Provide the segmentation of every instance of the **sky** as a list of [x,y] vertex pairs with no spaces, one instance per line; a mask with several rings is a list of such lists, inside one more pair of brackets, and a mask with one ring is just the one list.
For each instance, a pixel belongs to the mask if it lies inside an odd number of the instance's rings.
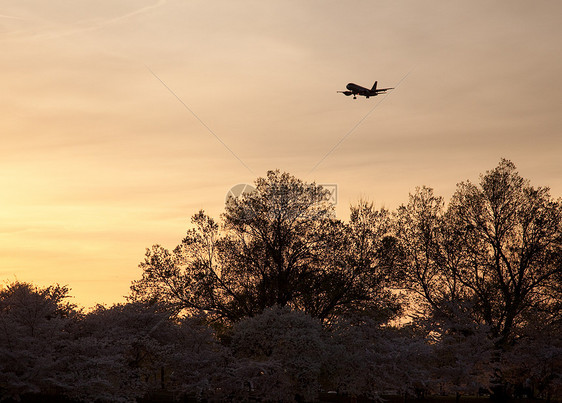
[[[156,243],[173,249],[190,227],[190,217],[201,209],[219,219],[228,190],[238,183],[250,183],[274,169],[288,172],[305,181],[337,185],[337,217],[347,220],[350,205],[364,198],[379,207],[397,208],[417,186],[430,186],[447,201],[460,181],[478,182],[479,175],[497,166],[502,157],[512,161],[533,186],[549,186],[554,198],[562,197],[562,1],[533,1],[338,1],[284,0],[256,1],[104,0],[0,1],[0,282],[30,281],[42,286],[56,283],[69,285],[74,302],[84,307],[122,302],[132,281],[141,277],[140,264],[146,248]],[[383,96],[353,99],[337,93],[350,81],[370,88],[376,79],[380,87],[396,87]]]

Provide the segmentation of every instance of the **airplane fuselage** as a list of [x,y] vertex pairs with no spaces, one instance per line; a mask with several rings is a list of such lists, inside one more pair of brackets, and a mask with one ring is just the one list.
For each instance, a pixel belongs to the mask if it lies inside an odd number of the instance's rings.
[[394,88],[389,88],[377,89],[377,83],[376,81],[371,89],[360,86],[354,83],[348,83],[346,87],[348,91],[337,91],[347,96],[353,95],[354,100],[357,95],[364,96],[367,98],[378,95],[380,93],[384,93],[389,90]]
[[376,90],[373,94],[369,89],[366,88],[353,83],[348,83],[346,87],[346,88],[354,94],[365,96],[373,96],[377,95]]

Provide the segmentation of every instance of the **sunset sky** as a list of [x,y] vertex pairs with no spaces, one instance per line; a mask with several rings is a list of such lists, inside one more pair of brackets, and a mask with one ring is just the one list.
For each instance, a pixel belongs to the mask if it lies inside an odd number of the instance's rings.
[[[448,200],[460,180],[478,181],[478,175],[496,166],[502,157],[514,161],[520,174],[536,186],[549,186],[555,199],[562,195],[562,1],[296,1],[286,0],[256,1],[105,0],[89,1],[0,0],[0,281],[32,281],[40,285],[68,284],[75,302],[84,306],[122,301],[132,280],[138,279],[145,248],[157,243],[172,248],[181,241],[192,215],[202,208],[217,219],[223,210],[226,192],[237,183],[251,183],[271,169],[282,169],[308,182],[338,184],[337,216],[347,220],[349,205],[362,198],[394,210],[417,186],[428,185]],[[397,87],[386,95],[356,100],[337,93],[350,81],[370,88],[376,79],[381,87]]]

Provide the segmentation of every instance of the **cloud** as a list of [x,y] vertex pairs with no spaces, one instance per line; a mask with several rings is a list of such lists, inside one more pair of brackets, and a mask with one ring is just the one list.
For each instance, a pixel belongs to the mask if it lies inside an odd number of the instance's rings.
[[[105,18],[91,18],[69,24],[62,23],[42,17],[37,17],[28,10],[23,10],[34,17],[26,18],[16,16],[0,14],[0,18],[12,19],[24,21],[33,22],[35,26],[33,30],[34,34],[30,35],[35,38],[52,39],[76,35],[81,33],[97,31],[106,27],[114,25],[127,20],[133,17],[141,15],[164,6],[168,0],[159,0],[152,4],[136,9],[115,17]],[[68,18],[72,13],[72,10],[67,9],[59,14],[53,14],[60,18],[60,15],[67,15]],[[92,11],[90,13],[112,10],[101,8]],[[51,10],[57,10],[54,6]],[[50,15],[54,12],[50,10]]]
[[0,14],[0,18],[5,19],[12,19],[19,20],[23,20],[25,19],[21,17],[8,15]]

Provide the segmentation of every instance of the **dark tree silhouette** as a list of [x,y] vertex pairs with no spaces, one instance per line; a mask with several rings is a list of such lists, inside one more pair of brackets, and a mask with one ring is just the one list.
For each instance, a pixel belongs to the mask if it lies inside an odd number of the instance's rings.
[[[192,217],[193,227],[175,250],[153,245],[140,265],[143,277],[132,284],[129,303],[98,307],[86,314],[67,302],[69,288],[57,286],[42,288],[20,281],[0,287],[0,399],[50,398],[83,401],[130,401],[168,396],[224,401],[317,399],[320,388],[376,399],[383,390],[396,390],[403,394],[452,393],[458,401],[463,394],[475,394],[481,386],[491,389],[495,398],[528,395],[555,398],[562,394],[561,360],[562,354],[562,201],[552,199],[547,188],[536,188],[520,176],[511,161],[501,160],[498,166],[482,175],[478,184],[461,182],[448,205],[429,188],[421,187],[393,214],[363,201],[352,207],[348,223],[335,218],[325,190],[318,185],[305,183],[285,173],[271,172],[256,181],[256,192],[229,200],[219,222],[200,211]],[[409,300],[411,321],[389,321],[402,313],[403,296]]]
[[70,320],[75,315],[74,306],[66,301],[69,289],[64,286],[55,285],[43,288],[28,283],[16,282],[0,287],[0,396],[2,400],[11,398],[17,400],[24,396],[35,393],[59,392],[67,386],[55,375],[60,367],[58,353],[68,342],[68,334],[66,330]]
[[383,243],[380,238],[388,228],[388,212],[375,212],[372,207],[365,204],[353,210],[351,223],[347,225],[334,218],[333,207],[327,201],[328,192],[316,184],[307,184],[285,173],[269,171],[267,177],[256,179],[256,192],[229,199],[220,225],[201,211],[191,221],[196,227],[188,232],[182,243],[171,252],[158,245],[147,251],[145,260],[140,266],[143,270],[142,279],[132,283],[132,299],[166,303],[178,310],[186,309],[192,312],[205,312],[209,318],[232,322],[248,316],[253,316],[272,306],[287,306],[304,311],[315,317],[326,319],[333,315],[354,312],[395,314],[397,307],[396,300],[384,289],[389,278],[377,258]]
[[548,188],[534,188],[518,174],[512,162],[503,159],[498,166],[481,177],[479,186],[466,182],[460,183],[445,213],[441,198],[434,196],[431,189],[423,188],[410,197],[410,203],[398,210],[397,232],[401,242],[405,275],[411,288],[439,314],[470,317],[471,321],[489,326],[492,335],[500,345],[511,342],[536,312],[545,318],[544,313],[548,313],[545,324],[560,319],[560,310],[554,309],[560,300],[559,280],[562,270],[562,204],[550,197]]
[[501,357],[523,341],[531,335],[559,328],[562,317],[560,308],[561,298],[560,280],[562,275],[562,203],[551,198],[548,188],[532,186],[518,174],[512,162],[502,159],[497,167],[481,176],[480,183],[476,185],[468,181],[460,183],[448,206],[428,188],[420,188],[411,196],[408,204],[399,208],[396,217],[396,235],[399,241],[398,265],[404,276],[406,287],[416,295],[415,306],[423,309],[419,317],[431,324],[427,329],[446,338],[456,337],[467,340],[485,328],[494,347],[489,368],[495,373],[491,380],[495,397],[504,398],[506,393],[506,373],[513,374],[513,368],[507,368],[505,363],[513,360],[505,360]]

